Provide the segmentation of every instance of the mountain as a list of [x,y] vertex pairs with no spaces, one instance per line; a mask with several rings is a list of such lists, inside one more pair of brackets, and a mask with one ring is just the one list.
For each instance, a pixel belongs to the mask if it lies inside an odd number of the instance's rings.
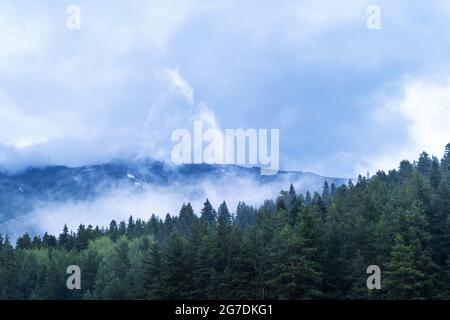
[[[348,179],[324,177],[310,172],[280,171],[276,175],[268,176],[260,175],[260,169],[255,167],[250,168],[233,165],[188,164],[189,165],[172,166],[162,162],[149,160],[137,160],[135,161],[116,161],[104,164],[78,167],[52,166],[28,169],[15,174],[0,173],[0,233],[5,231],[6,225],[10,225],[15,219],[26,216],[35,210],[44,208],[49,205],[93,201],[98,198],[111,194],[116,190],[126,189],[132,194],[139,194],[149,190],[157,194],[162,189],[176,187],[177,193],[183,193],[183,199],[199,199],[203,202],[212,186],[216,186],[219,194],[222,187],[226,185],[239,185],[238,181],[252,182],[252,189],[261,190],[268,187],[275,195],[283,188],[287,188],[292,181],[298,192],[315,191],[320,191],[325,181],[333,183],[337,186],[348,182]],[[246,194],[240,194],[241,200],[246,200]],[[17,225],[20,220],[15,221]],[[149,205],[149,210],[153,210]]]

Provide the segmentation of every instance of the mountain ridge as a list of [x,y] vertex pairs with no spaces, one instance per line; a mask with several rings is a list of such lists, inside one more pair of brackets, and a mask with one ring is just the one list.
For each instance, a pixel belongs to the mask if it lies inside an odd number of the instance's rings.
[[247,179],[253,182],[258,186],[273,186],[274,190],[281,185],[287,186],[292,182],[300,192],[311,191],[319,191],[325,182],[333,183],[337,186],[347,183],[349,179],[325,177],[310,172],[292,171],[280,171],[276,174],[271,176],[263,176],[259,174],[259,168],[255,167],[250,168],[234,165],[189,164],[179,165],[169,165],[164,162],[147,159],[130,161],[117,160],[102,164],[74,167],[58,166],[33,167],[14,173],[0,173],[0,224],[29,213],[46,203],[56,203],[89,201],[117,189],[125,188],[133,193],[138,193],[150,186],[163,188],[181,184],[190,193],[186,196],[203,197],[202,190],[196,189],[203,181],[219,184],[232,183],[237,179]]

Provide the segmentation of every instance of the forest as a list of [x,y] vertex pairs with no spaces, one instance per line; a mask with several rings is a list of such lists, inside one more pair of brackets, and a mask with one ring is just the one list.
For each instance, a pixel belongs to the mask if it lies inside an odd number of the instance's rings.
[[[430,156],[424,151],[416,161],[402,161],[397,169],[360,177],[339,187],[325,183],[322,192],[298,194],[292,185],[275,199],[267,200],[258,209],[241,202],[233,212],[224,201],[216,209],[207,199],[200,213],[194,212],[190,203],[183,204],[178,214],[167,214],[163,220],[153,215],[146,221],[131,217],[126,221],[111,221],[110,226],[98,227],[80,225],[76,231],[69,231],[65,225],[59,235],[31,236],[27,233],[17,239],[14,245],[5,234],[0,239],[0,299],[450,299],[450,143],[442,159]],[[81,272],[81,290],[68,290],[66,268],[71,265],[79,265]],[[369,290],[366,284],[368,276],[366,270],[369,265],[378,265],[381,270],[381,289]]]

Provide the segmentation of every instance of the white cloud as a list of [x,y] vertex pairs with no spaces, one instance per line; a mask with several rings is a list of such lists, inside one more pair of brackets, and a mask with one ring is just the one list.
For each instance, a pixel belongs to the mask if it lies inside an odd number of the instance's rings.
[[194,104],[194,96],[193,91],[191,87],[188,83],[180,74],[178,70],[178,68],[167,68],[163,71],[165,76],[169,82],[171,87],[176,90],[183,96],[184,96],[189,104],[192,105]]
[[[42,113],[28,105],[24,106],[20,106],[10,97],[0,91],[0,144],[6,145],[17,148],[27,148],[37,144],[43,144],[54,139],[73,138],[77,136],[88,137],[88,132],[80,121],[78,115],[66,110],[55,111],[51,115],[46,112]],[[75,127],[77,131],[73,130]]]
[[19,11],[10,6],[0,4],[0,75],[9,74],[21,70],[25,70],[29,67],[34,68],[28,59],[34,55],[41,54],[45,49],[46,43],[49,33],[48,23],[44,16],[33,13],[29,11]]
[[287,189],[292,182],[298,192],[303,192],[307,189],[311,191],[320,191],[323,186],[315,177],[304,176],[298,180],[293,180],[288,176],[276,181],[266,184],[262,184],[256,181],[251,177],[243,177],[230,173],[219,179],[207,178],[188,183],[179,183],[175,181],[169,186],[160,186],[143,184],[141,191],[125,186],[121,186],[112,190],[108,190],[93,200],[85,201],[75,201],[36,203],[36,209],[26,215],[12,219],[0,225],[0,232],[9,235],[13,240],[25,232],[32,234],[48,232],[57,235],[66,223],[71,230],[76,230],[79,224],[107,226],[113,218],[117,221],[125,220],[132,214],[134,218],[149,219],[152,213],[162,218],[168,213],[172,215],[177,215],[182,204],[190,201],[196,214],[200,214],[204,202],[207,197],[216,209],[225,200],[230,212],[234,212],[239,202],[244,200],[246,204],[257,207],[263,204],[264,200],[275,199],[281,189]]
[[382,154],[374,157],[368,158],[361,164],[357,168],[358,173],[365,172],[364,169],[368,169],[372,174],[379,169],[388,170],[397,167],[400,161],[406,159],[411,161],[418,158],[419,154],[423,151],[441,158],[446,144],[450,142],[450,78],[444,77],[425,77],[418,79],[409,79],[405,81],[403,88],[403,94],[401,98],[390,99],[383,105],[374,111],[374,119],[380,123],[393,121],[393,119],[401,119],[406,129],[406,139],[400,144],[391,144],[387,143],[387,147]]
[[194,121],[202,121],[204,126],[204,130],[211,128],[219,129],[219,125],[213,110],[209,105],[201,101],[197,102],[194,99],[192,87],[184,78],[177,68],[167,67],[156,73],[157,77],[164,84],[161,92],[159,98],[148,107],[147,113],[140,138],[140,148],[138,157],[152,157],[166,161],[170,161],[171,150],[175,144],[171,140],[171,135],[174,130],[182,128],[193,132]]
[[433,154],[442,155],[445,145],[449,142],[450,138],[450,79],[440,79],[436,81],[432,79],[425,79],[414,83],[408,84],[405,89],[405,97],[403,101],[399,106],[399,110],[410,123],[409,128],[410,140],[411,144],[410,148],[410,152],[414,152],[426,150]]
[[[48,5],[49,1],[30,4],[19,0],[13,4],[0,3],[0,86],[13,103],[0,105],[0,143],[8,145],[7,151],[16,146],[24,163],[33,164],[38,145],[42,159],[58,159],[61,165],[89,159],[105,160],[105,143],[112,145],[110,155],[128,154],[142,145],[139,155],[154,156],[165,155],[170,136],[174,128],[189,128],[193,120],[202,120],[213,128],[219,125],[213,109],[201,103],[201,98],[214,106],[222,125],[272,127],[274,110],[281,104],[294,101],[293,108],[302,100],[302,91],[311,73],[313,83],[324,75],[314,73],[318,65],[333,72],[361,70],[366,65],[400,70],[400,61],[434,64],[439,68],[448,46],[444,36],[429,37],[447,24],[428,18],[425,25],[411,24],[417,20],[412,6],[405,2],[393,4],[382,1],[383,17],[383,30],[390,28],[389,32],[369,33],[365,27],[367,1],[348,0],[344,3],[331,0],[284,1],[280,3],[264,0],[257,3],[234,0],[226,2],[189,0],[185,1],[133,1],[124,5],[122,1],[113,0],[105,3],[79,0],[82,11],[82,28],[77,31],[66,30],[66,5]],[[359,78],[366,86],[374,74],[350,74],[348,81],[358,82],[348,94],[350,100],[359,94]],[[322,83],[341,86],[344,81],[341,74],[330,73]],[[285,154],[294,163],[301,163],[300,154],[295,151],[296,147],[293,143]],[[284,130],[297,133],[296,118],[288,114]],[[154,76],[156,70],[163,70],[169,90]],[[375,81],[391,72],[379,69]],[[347,151],[358,157],[358,150],[350,147]],[[4,159],[15,159],[15,155],[0,155]],[[438,59],[427,59],[430,50]],[[429,41],[418,47],[417,39]],[[333,166],[325,165],[318,169],[326,171]],[[419,127],[414,130],[422,130],[424,124],[417,121]],[[318,113],[329,107],[325,102]],[[402,43],[397,41],[401,33],[404,37]],[[348,101],[335,101],[337,106]],[[392,146],[392,154],[399,149]]]

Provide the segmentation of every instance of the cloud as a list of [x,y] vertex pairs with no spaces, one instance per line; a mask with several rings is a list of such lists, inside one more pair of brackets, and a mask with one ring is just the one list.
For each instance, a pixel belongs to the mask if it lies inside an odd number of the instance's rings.
[[[375,134],[375,129],[384,130],[383,125],[367,121],[377,105],[366,104],[387,82],[398,81],[406,74],[449,73],[447,53],[450,47],[448,32],[448,5],[435,1],[422,5],[412,5],[406,1],[379,1],[382,12],[382,30],[371,33],[366,27],[368,1],[350,0],[342,3],[331,0],[273,1],[246,2],[234,0],[225,2],[183,1],[133,1],[124,5],[122,1],[112,0],[107,4],[81,0],[82,24],[80,30],[71,31],[66,28],[66,4],[55,5],[48,0],[31,4],[20,1],[0,4],[0,85],[4,98],[0,98],[0,160],[0,166],[51,164],[85,164],[110,160],[116,157],[166,157],[170,148],[170,132],[176,128],[189,128],[194,120],[202,119],[212,127],[235,128],[280,128],[281,168],[297,170],[314,168],[327,175],[348,176],[355,166],[346,163],[352,159],[365,165],[377,153],[389,153],[385,147],[403,138],[395,132]],[[339,160],[339,164],[325,161],[328,156]],[[391,153],[403,151],[394,145]]]
[[177,215],[183,203],[190,202],[198,216],[205,200],[207,197],[216,209],[225,200],[231,213],[234,212],[239,202],[243,200],[246,204],[257,207],[263,204],[264,200],[274,199],[282,189],[287,189],[292,181],[297,192],[314,191],[320,191],[323,186],[322,181],[316,177],[305,176],[299,180],[291,180],[289,176],[267,184],[262,184],[249,177],[243,177],[230,173],[219,180],[203,179],[182,184],[175,181],[169,186],[160,186],[143,184],[141,191],[127,186],[120,186],[112,190],[107,190],[93,200],[85,201],[73,201],[36,203],[33,211],[23,216],[14,218],[0,225],[0,233],[8,234],[13,240],[27,231],[32,235],[48,232],[55,235],[59,234],[66,223],[71,230],[76,230],[79,224],[107,227],[113,218],[117,221],[126,220],[131,214],[135,218],[146,220],[153,214],[163,219],[167,213]]
[[406,134],[404,141],[387,143],[384,152],[377,156],[365,159],[366,165],[359,165],[359,171],[365,166],[373,173],[379,169],[388,170],[397,167],[400,161],[406,159],[411,161],[418,158],[419,154],[423,151],[441,158],[446,144],[450,142],[450,128],[449,124],[450,114],[450,78],[443,76],[415,78],[405,79],[401,96],[387,99],[385,103],[375,110],[373,114],[375,121],[379,123],[391,122],[398,123],[398,130],[405,130]]
[[194,98],[193,91],[189,84],[182,78],[177,68],[166,68],[164,71],[164,75],[168,80],[172,88],[173,88],[180,92],[186,99],[189,104],[192,105],[194,104]]
[[205,129],[212,128],[219,129],[219,125],[214,112],[210,106],[204,102],[198,102],[194,101],[193,90],[190,85],[183,77],[177,68],[166,67],[157,72],[157,77],[163,84],[162,90],[159,98],[148,106],[145,121],[139,141],[139,152],[138,157],[142,158],[151,157],[170,162],[171,151],[174,144],[171,140],[171,135],[173,131],[181,128],[193,131],[194,121],[202,121]]
[[450,140],[450,128],[449,124],[450,116],[450,79],[447,78],[443,79],[423,79],[407,84],[405,90],[405,98],[399,106],[398,110],[405,118],[409,122],[410,152],[416,152],[422,150],[428,150],[430,153],[441,156],[443,155],[444,147]]
[[20,11],[10,5],[0,4],[0,39],[2,39],[0,43],[0,75],[9,75],[21,71],[26,71],[28,67],[35,69],[27,60],[34,56],[41,55],[45,50],[46,44],[50,33],[48,21],[44,15],[27,10]]

